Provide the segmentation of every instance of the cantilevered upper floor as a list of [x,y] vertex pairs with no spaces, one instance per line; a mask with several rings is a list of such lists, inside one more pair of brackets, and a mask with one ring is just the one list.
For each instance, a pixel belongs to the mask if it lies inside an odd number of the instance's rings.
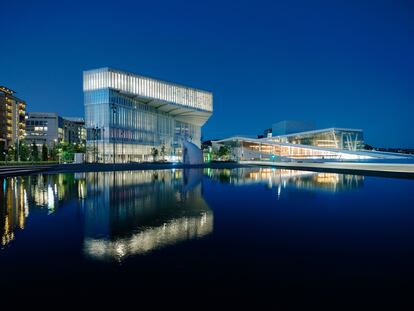
[[117,91],[121,94],[127,96],[132,97],[155,108],[159,111],[165,113],[178,117],[190,117],[200,119],[197,123],[201,125],[205,123],[211,115],[213,108],[213,96],[211,92],[180,85],[113,69],[109,68],[100,68],[83,72],[83,88],[84,92],[99,90],[108,88]]

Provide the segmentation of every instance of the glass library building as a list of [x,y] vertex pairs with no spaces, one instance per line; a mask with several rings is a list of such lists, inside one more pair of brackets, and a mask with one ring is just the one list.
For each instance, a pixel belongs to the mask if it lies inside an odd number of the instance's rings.
[[93,69],[83,73],[83,83],[85,114],[85,124],[87,132],[87,162],[120,163],[148,161],[153,159],[153,148],[158,149],[158,156],[170,161],[180,161],[182,157],[182,145],[184,141],[191,142],[200,148],[201,142],[201,128],[210,117],[213,110],[213,97],[211,92],[201,90],[108,68]]

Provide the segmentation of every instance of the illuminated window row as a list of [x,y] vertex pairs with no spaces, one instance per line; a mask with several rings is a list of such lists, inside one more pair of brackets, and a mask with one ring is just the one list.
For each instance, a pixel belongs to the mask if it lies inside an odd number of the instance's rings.
[[83,87],[85,91],[110,88],[145,97],[157,99],[174,103],[194,108],[208,111],[212,111],[212,96],[210,93],[169,83],[148,78],[125,73],[116,72],[107,69],[88,72],[84,73],[84,83]]

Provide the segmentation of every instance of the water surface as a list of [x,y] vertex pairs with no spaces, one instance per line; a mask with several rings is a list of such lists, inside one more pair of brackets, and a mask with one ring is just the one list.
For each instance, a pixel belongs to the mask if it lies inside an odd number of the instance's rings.
[[266,168],[239,168],[235,169],[205,169],[137,171],[43,175],[1,179],[0,202],[0,265],[2,272],[1,292],[5,295],[16,295],[22,287],[31,289],[30,294],[49,292],[58,295],[76,287],[77,295],[94,292],[117,294],[132,292],[144,295],[155,292],[184,293],[208,292],[212,296],[240,296],[246,294],[318,289],[329,292],[350,288],[359,288],[363,290],[390,289],[408,289],[414,280],[414,208],[413,200],[414,180]]

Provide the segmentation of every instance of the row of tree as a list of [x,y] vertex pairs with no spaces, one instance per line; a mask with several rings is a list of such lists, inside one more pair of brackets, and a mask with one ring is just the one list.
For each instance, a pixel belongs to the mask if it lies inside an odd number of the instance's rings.
[[64,142],[56,144],[50,148],[45,144],[44,144],[39,148],[35,143],[29,144],[23,141],[20,141],[19,145],[10,146],[7,150],[4,149],[4,145],[0,145],[0,161],[32,161],[36,162],[41,161],[59,161],[66,162],[73,161],[74,153],[85,153],[85,148],[84,144],[71,144]]
[[157,161],[159,154],[161,157],[163,162],[165,160],[166,152],[166,148],[163,144],[160,149],[160,152],[157,148],[153,148],[151,149],[151,153],[154,162]]

